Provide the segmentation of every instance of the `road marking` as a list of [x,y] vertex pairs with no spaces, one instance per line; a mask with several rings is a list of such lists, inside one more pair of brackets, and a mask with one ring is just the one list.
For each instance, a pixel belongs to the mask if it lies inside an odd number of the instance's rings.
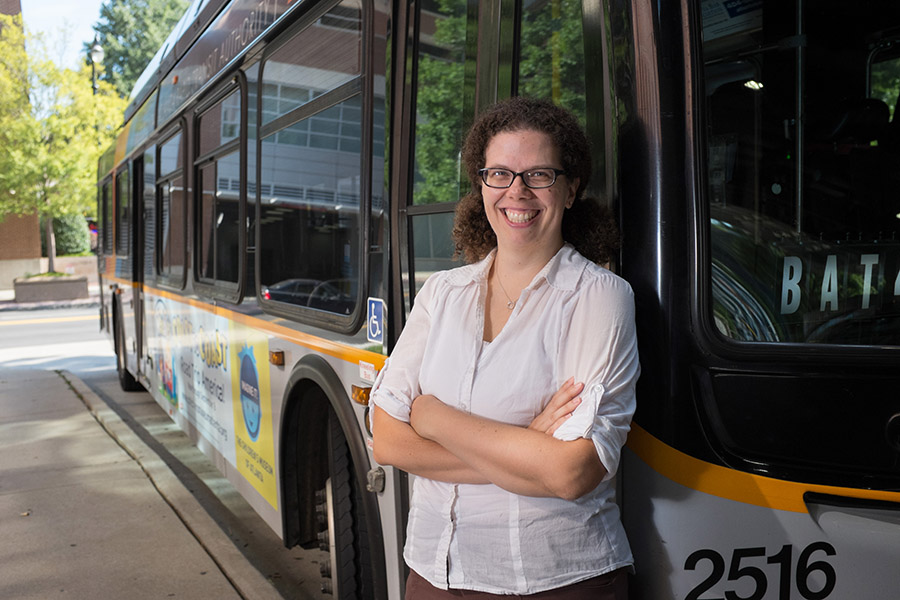
[[27,361],[37,359],[58,358],[80,358],[91,357],[114,356],[111,343],[107,340],[97,340],[95,341],[60,343],[49,343],[41,345],[25,346],[0,349],[0,363]]
[[95,314],[96,315],[86,315],[67,317],[37,318],[39,319],[25,319],[9,321],[0,321],[0,326],[24,325],[33,324],[52,323],[93,320],[99,321],[99,316]]

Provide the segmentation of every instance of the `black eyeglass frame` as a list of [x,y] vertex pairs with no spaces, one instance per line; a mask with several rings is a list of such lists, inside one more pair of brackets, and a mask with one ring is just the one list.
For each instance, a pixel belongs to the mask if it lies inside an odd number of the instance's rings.
[[[553,186],[560,175],[566,175],[565,170],[547,167],[529,169],[522,172],[515,172],[509,169],[499,168],[482,168],[477,171],[486,186],[495,189],[507,189],[511,187],[517,177],[521,177],[524,185],[531,189],[545,189]],[[526,180],[524,175],[534,171],[552,171],[554,175],[553,179],[548,185],[534,186],[530,185]],[[488,183],[487,176],[489,171],[503,171],[512,174],[512,177],[507,185],[503,186],[492,185]]]

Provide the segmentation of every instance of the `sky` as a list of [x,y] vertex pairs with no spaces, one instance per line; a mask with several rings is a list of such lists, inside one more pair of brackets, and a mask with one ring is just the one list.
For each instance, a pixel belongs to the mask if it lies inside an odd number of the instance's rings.
[[26,29],[32,32],[44,32],[51,58],[60,66],[76,69],[82,59],[83,43],[93,41],[93,26],[99,19],[100,7],[104,0],[21,0],[23,17]]

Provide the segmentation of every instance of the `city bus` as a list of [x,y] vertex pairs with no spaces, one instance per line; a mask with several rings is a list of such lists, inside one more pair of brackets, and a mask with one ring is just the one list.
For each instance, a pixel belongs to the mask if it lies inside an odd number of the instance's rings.
[[402,598],[405,576],[402,554],[410,476],[373,462],[367,396],[428,274],[458,265],[449,234],[456,201],[467,189],[458,157],[462,135],[481,109],[513,94],[547,98],[576,112],[592,140],[595,174],[588,192],[616,214],[624,243],[609,266],[634,287],[642,371],[637,410],[617,478],[618,500],[636,561],[631,596],[644,600],[827,600],[890,598],[900,588],[900,227],[900,4],[887,0],[406,0],[195,0],[135,86],[120,135],[98,164],[100,323],[113,341],[122,388],[145,388],[224,473],[287,546],[319,544],[329,552],[322,589],[340,598]]

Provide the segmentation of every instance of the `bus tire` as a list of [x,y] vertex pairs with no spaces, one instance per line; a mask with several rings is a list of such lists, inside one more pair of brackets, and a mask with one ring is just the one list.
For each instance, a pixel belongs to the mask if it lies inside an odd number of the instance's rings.
[[340,600],[374,599],[371,571],[371,560],[365,517],[362,511],[361,491],[356,481],[354,468],[344,433],[334,411],[329,407],[327,442],[329,475],[325,488],[317,492],[317,510],[321,530],[319,536],[320,548],[329,552],[329,564],[319,565],[323,577],[322,590]]
[[143,390],[143,387],[127,369],[126,358],[124,332],[124,328],[118,325],[115,328],[115,340],[116,366],[120,386],[123,391],[130,392]]

